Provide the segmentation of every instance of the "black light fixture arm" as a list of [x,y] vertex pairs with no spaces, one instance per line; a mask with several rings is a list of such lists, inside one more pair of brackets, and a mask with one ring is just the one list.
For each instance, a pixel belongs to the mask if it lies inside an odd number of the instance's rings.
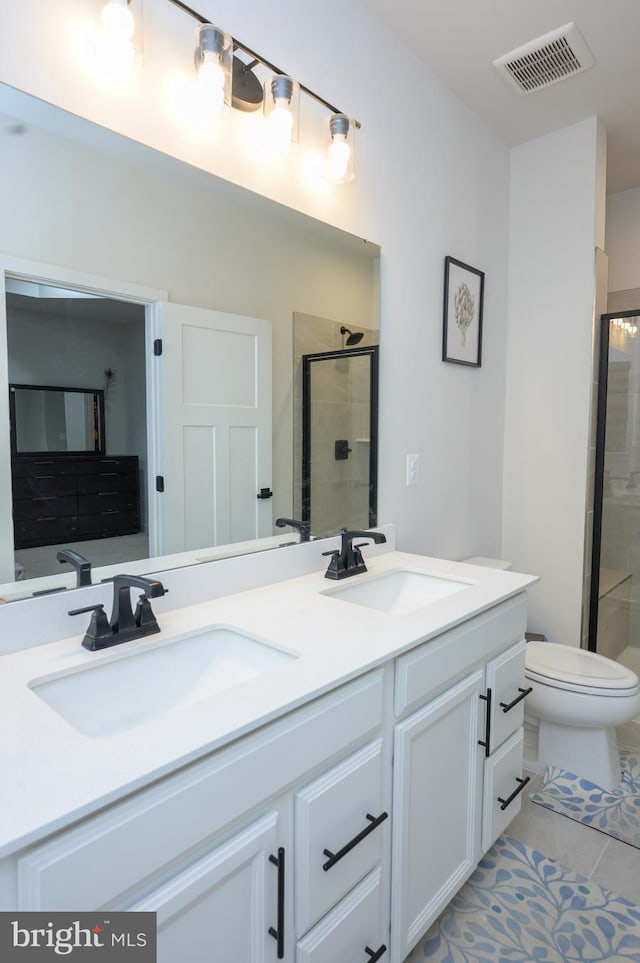
[[[284,71],[245,45],[234,37],[232,39],[234,50],[241,50],[253,59],[253,63],[242,67],[248,70],[259,63],[277,75],[286,75]],[[180,0],[168,0],[173,4],[201,24],[211,24],[208,19]],[[300,90],[335,114],[339,114],[343,112],[310,89],[299,82]],[[354,127],[361,128],[360,121],[354,120]]]

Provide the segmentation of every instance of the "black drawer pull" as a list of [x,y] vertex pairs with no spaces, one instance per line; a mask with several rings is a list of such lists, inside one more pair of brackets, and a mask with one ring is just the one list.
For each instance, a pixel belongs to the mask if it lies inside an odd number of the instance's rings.
[[497,801],[502,804],[500,807],[503,812],[511,803],[523,790],[530,780],[529,775],[523,779],[516,776],[516,782],[519,784],[509,797],[505,800],[499,797]]
[[37,496],[32,499],[35,502],[47,501],[52,500],[56,500],[57,496],[54,495],[50,496]]
[[347,843],[336,853],[334,853],[327,849],[323,849],[323,854],[329,858],[323,865],[323,870],[327,871],[363,840],[383,822],[388,816],[386,810],[377,817],[367,813],[365,818],[370,821],[368,826],[367,826]]
[[499,703],[504,713],[506,713],[524,699],[529,694],[532,692],[532,687],[525,689],[519,687],[518,689],[519,695],[511,702],[507,704],[503,702]]
[[367,945],[365,948],[365,952],[369,955],[369,959],[368,963],[375,963],[383,956],[387,949],[386,945],[382,944],[377,951],[372,950]]
[[284,913],[285,887],[285,852],[284,847],[279,847],[277,857],[273,855],[269,855],[269,861],[278,868],[277,891],[277,928],[270,927],[268,931],[271,936],[277,941],[277,959],[284,959],[284,943],[285,921]]
[[485,750],[485,755],[487,758],[490,754],[490,740],[491,720],[492,698],[492,689],[488,687],[486,695],[479,695],[479,699],[486,702],[485,729],[485,736],[484,741],[478,739],[478,745],[482,746]]

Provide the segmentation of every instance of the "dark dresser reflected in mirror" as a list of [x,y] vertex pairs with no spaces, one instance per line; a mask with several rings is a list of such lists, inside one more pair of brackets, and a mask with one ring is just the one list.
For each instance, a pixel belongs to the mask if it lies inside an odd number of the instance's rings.
[[118,456],[105,453],[105,411],[103,390],[71,387],[10,384],[10,409],[13,525],[16,549],[26,549],[134,534],[140,532],[139,483],[138,457],[133,455]]

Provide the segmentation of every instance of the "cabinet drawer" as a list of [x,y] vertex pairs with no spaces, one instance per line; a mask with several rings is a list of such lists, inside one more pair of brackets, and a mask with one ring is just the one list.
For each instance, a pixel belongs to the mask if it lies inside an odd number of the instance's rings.
[[525,665],[525,644],[524,639],[487,664],[486,685],[491,691],[491,713],[490,748],[491,752],[502,744],[510,735],[521,727],[523,723],[525,695],[526,689],[524,677]]
[[129,534],[136,534],[139,530],[139,517],[137,512],[120,512],[114,511],[93,515],[79,516],[78,522],[79,526],[79,536],[84,537],[100,537]]
[[126,472],[116,470],[90,474],[79,474],[77,479],[78,493],[83,494],[126,492],[136,491],[137,477],[134,472]]
[[370,963],[372,950],[377,960],[388,961],[388,935],[383,929],[384,912],[382,902],[381,869],[377,868],[358,885],[346,898],[297,944],[295,963]]
[[120,457],[104,457],[78,460],[77,467],[78,475],[93,474],[99,474],[113,472],[135,472],[137,468],[137,456],[122,456]]
[[81,494],[78,499],[78,511],[80,515],[100,514],[104,512],[117,512],[136,511],[138,506],[136,491],[127,493],[117,492],[103,492],[91,494]]
[[523,779],[522,769],[523,765],[523,732],[521,728],[509,738],[485,763],[483,807],[482,849],[486,852],[520,811],[522,802],[522,791],[526,791],[527,778]]
[[382,740],[377,740],[339,764],[298,792],[295,799],[296,935],[300,936],[334,905],[380,861],[384,836],[389,826],[382,807]]
[[78,521],[77,516],[67,516],[60,518],[48,518],[20,521],[14,523],[15,548],[25,548],[54,544],[74,540],[78,535]]
[[12,461],[12,476],[22,478],[28,476],[53,475],[76,475],[76,463],[74,459],[69,457],[60,458],[50,457],[27,458],[18,456]]
[[76,495],[76,474],[48,474],[43,470],[42,474],[21,477],[14,480],[13,493],[14,499],[20,499],[56,495]]
[[19,499],[14,502],[13,515],[15,521],[23,521],[46,518],[58,518],[71,515],[75,516],[78,512],[77,500],[75,496],[60,496],[52,495],[36,497],[31,499]]
[[526,595],[522,593],[457,627],[447,631],[397,659],[394,706],[396,714],[400,715],[411,709],[415,709],[444,688],[447,683],[452,683],[466,674],[471,668],[523,638],[526,625]]

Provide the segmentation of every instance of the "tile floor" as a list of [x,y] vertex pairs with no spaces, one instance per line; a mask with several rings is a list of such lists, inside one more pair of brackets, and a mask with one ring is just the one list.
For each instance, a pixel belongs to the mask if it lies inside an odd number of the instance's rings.
[[[542,776],[529,772],[532,781],[524,792],[521,812],[506,829],[504,834],[514,838],[559,862],[566,867],[582,874],[602,886],[640,905],[640,849],[612,838],[593,829],[531,802],[529,796],[540,784]],[[640,724],[633,722],[617,731],[619,742],[625,745],[640,745]]]

